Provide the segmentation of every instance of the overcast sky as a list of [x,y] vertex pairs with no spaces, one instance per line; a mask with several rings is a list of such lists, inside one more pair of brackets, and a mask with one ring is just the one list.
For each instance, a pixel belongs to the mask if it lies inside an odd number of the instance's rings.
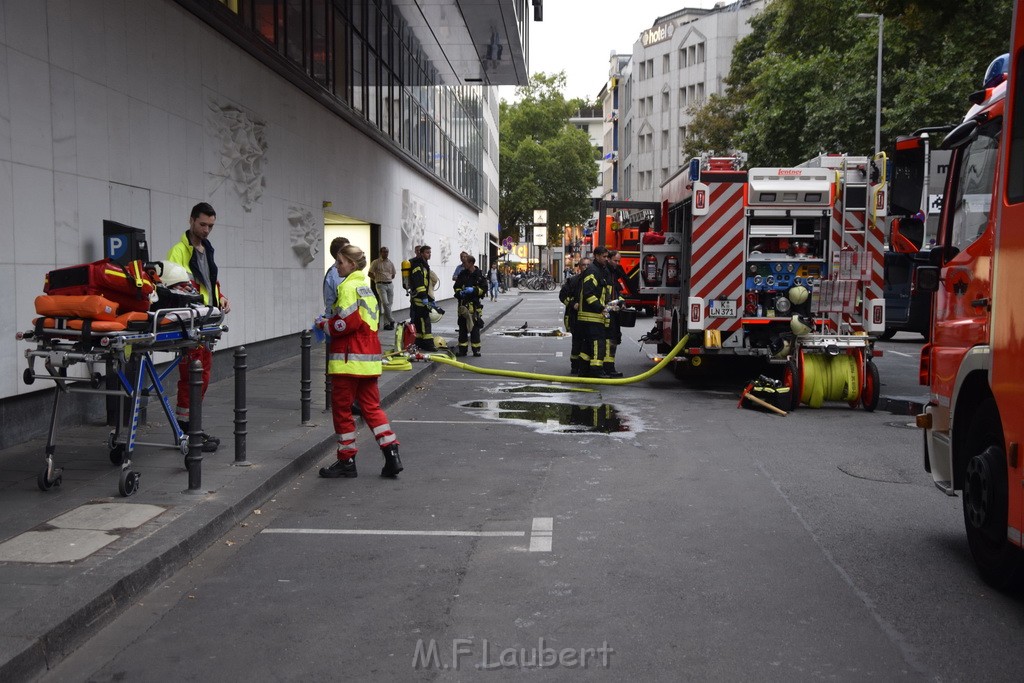
[[[543,22],[530,21],[530,73],[544,72],[549,74],[564,70],[567,77],[566,99],[577,97],[593,100],[608,79],[609,53],[630,54],[642,31],[651,27],[657,18],[687,7],[711,8],[716,0],[544,0]],[[514,88],[502,88],[501,97],[513,99]]]

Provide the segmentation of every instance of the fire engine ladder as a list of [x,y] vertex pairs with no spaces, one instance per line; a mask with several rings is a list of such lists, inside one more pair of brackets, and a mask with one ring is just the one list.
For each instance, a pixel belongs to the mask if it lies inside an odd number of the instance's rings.
[[[843,155],[839,170],[841,185],[841,208],[836,225],[837,239],[830,245],[839,251],[832,253],[828,279],[823,284],[822,301],[827,301],[828,316],[834,330],[842,334],[859,333],[864,331],[863,319],[866,299],[866,282],[870,275],[867,245],[867,210],[849,209],[851,174],[856,171],[847,156]],[[864,188],[865,202],[867,199],[867,179],[865,176]]]

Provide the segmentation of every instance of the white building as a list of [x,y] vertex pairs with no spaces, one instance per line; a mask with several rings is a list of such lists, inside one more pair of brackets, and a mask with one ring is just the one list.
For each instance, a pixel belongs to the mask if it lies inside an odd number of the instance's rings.
[[650,28],[642,32],[635,44],[628,65],[624,66],[612,57],[609,84],[618,80],[620,106],[617,113],[620,135],[618,148],[606,149],[606,153],[617,152],[618,198],[639,201],[660,201],[660,186],[684,161],[681,151],[691,118],[687,111],[688,107],[701,104],[711,93],[722,94],[725,90],[724,80],[730,70],[732,50],[737,41],[750,33],[750,20],[765,7],[767,0],[738,0],[731,3],[718,3],[714,9],[685,8],[666,16],[657,18]]
[[[321,287],[330,239],[341,233],[374,257],[379,246],[388,246],[395,262],[408,258],[415,243],[433,246],[432,266],[447,273],[464,249],[484,263],[495,253],[498,221],[497,85],[525,85],[531,0],[479,0],[452,14],[447,0],[312,0],[1,0],[0,5],[0,281],[9,302],[0,308],[0,408],[4,417],[0,448],[44,431],[51,382],[22,383],[26,343],[15,341],[13,331],[30,329],[47,271],[103,258],[103,220],[112,220],[145,230],[151,259],[160,260],[185,231],[191,206],[209,201],[218,213],[212,236],[223,291],[233,302],[220,352],[245,344],[252,367],[298,351],[296,336],[323,307]],[[66,402],[62,419],[103,414],[102,400]],[[218,377],[231,373],[230,357],[214,364]],[[452,296],[450,278],[442,276],[438,298]],[[396,309],[409,304],[398,286]]]

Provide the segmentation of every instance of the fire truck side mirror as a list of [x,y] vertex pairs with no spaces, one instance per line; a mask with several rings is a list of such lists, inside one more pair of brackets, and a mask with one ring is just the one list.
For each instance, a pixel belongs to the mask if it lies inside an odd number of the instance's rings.
[[922,291],[930,292],[934,292],[939,289],[940,279],[940,269],[936,266],[920,266],[915,271],[917,288]]

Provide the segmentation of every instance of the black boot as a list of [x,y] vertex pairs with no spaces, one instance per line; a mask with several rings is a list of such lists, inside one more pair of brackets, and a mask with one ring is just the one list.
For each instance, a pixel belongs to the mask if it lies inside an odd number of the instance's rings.
[[602,367],[588,364],[583,367],[581,376],[591,378],[601,378],[605,377]]
[[[208,453],[216,452],[218,450],[220,442],[219,438],[215,437],[204,432],[200,433],[202,443],[201,448],[202,451]],[[187,436],[190,434],[190,421],[179,421],[179,426],[183,433]]]
[[381,473],[381,477],[396,478],[399,473],[404,469],[399,456],[398,445],[393,443],[392,445],[381,448],[385,463]]
[[337,478],[341,477],[348,478],[353,478],[357,477],[357,472],[354,458],[346,460],[338,460],[330,466],[319,470],[319,476],[326,478]]
[[571,359],[571,365],[570,374],[574,376],[580,375],[582,370],[581,367],[581,363],[579,359]]
[[623,373],[616,370],[614,363],[609,364],[604,364],[603,372],[604,376],[615,378],[623,377]]

